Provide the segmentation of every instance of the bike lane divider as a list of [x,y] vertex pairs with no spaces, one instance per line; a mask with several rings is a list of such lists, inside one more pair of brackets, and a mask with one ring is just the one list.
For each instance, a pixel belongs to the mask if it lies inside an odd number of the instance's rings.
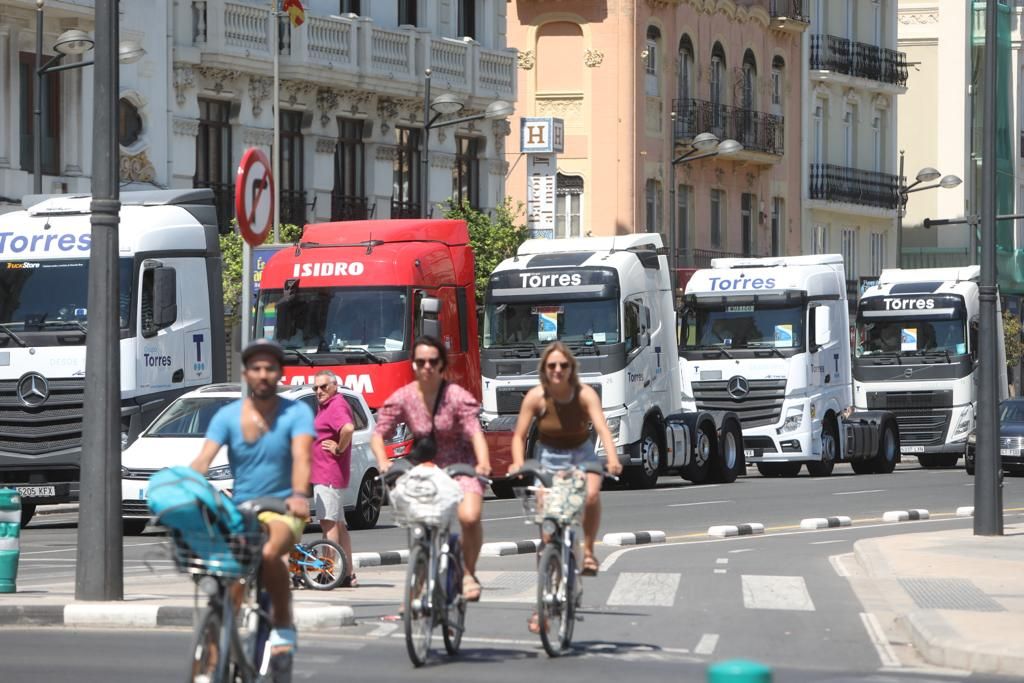
[[638,545],[657,543],[664,543],[666,540],[666,532],[658,530],[643,530],[645,531],[628,532],[606,533],[602,539],[602,544],[615,546]]
[[831,516],[826,518],[807,518],[802,520],[800,524],[800,528],[806,530],[851,526],[853,520],[848,516]]
[[352,559],[354,568],[359,568],[406,564],[408,561],[409,549],[399,549],[390,551],[353,553]]
[[539,539],[527,540],[484,543],[481,548],[481,556],[488,557],[498,557],[510,555],[528,554],[538,552],[541,544]]
[[910,510],[888,511],[883,514],[883,522],[898,522],[909,521],[926,520],[930,517],[928,509],[912,509]]
[[765,529],[763,523],[748,523],[733,525],[715,525],[708,528],[707,535],[713,537],[721,538],[737,536],[754,535],[763,534]]

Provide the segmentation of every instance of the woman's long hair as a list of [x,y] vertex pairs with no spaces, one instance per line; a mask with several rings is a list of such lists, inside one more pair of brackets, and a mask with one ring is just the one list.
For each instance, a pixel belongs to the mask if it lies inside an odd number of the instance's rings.
[[549,394],[550,383],[548,379],[546,366],[549,356],[556,351],[562,353],[566,358],[569,364],[569,369],[568,381],[574,390],[579,390],[580,384],[578,373],[578,366],[576,358],[569,348],[562,341],[553,341],[544,350],[541,356],[538,368],[541,386],[543,387],[545,396]]

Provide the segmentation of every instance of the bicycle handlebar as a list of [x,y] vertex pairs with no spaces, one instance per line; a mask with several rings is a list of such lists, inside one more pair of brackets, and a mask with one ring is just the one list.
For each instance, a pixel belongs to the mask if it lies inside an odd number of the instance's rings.
[[[413,469],[414,465],[408,461],[403,459],[397,459],[392,461],[391,467],[380,478],[389,486],[393,485],[396,480],[404,474]],[[473,466],[465,463],[455,463],[444,468],[444,472],[452,477],[464,476],[471,477],[478,479],[485,484],[490,484],[491,480],[477,473]]]
[[[538,461],[531,459],[524,462],[520,468],[512,477],[522,478],[526,475],[531,475],[537,478],[546,487],[552,486],[553,478],[555,474],[563,470],[552,470],[545,467]],[[569,469],[576,469],[588,474],[599,474],[603,476],[617,480],[617,477],[606,472],[599,462],[586,462]]]

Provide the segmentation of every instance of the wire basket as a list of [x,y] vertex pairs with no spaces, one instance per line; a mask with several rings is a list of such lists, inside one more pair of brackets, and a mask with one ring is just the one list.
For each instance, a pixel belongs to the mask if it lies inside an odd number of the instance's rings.
[[432,471],[421,471],[417,468],[399,478],[390,494],[390,501],[397,525],[406,527],[418,524],[440,527],[446,526],[452,522],[463,496],[461,489],[450,477],[442,472]]
[[170,529],[172,557],[179,571],[185,573],[237,579],[247,576],[254,570],[261,560],[264,540],[264,532],[260,526],[235,535],[225,536],[213,528],[205,531],[182,531]]

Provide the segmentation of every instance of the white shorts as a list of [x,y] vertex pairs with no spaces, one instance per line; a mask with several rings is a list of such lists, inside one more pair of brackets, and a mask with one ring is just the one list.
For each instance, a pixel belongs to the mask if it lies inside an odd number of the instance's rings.
[[343,489],[337,488],[322,484],[314,484],[314,503],[318,520],[326,520],[344,524],[345,522],[343,500]]

